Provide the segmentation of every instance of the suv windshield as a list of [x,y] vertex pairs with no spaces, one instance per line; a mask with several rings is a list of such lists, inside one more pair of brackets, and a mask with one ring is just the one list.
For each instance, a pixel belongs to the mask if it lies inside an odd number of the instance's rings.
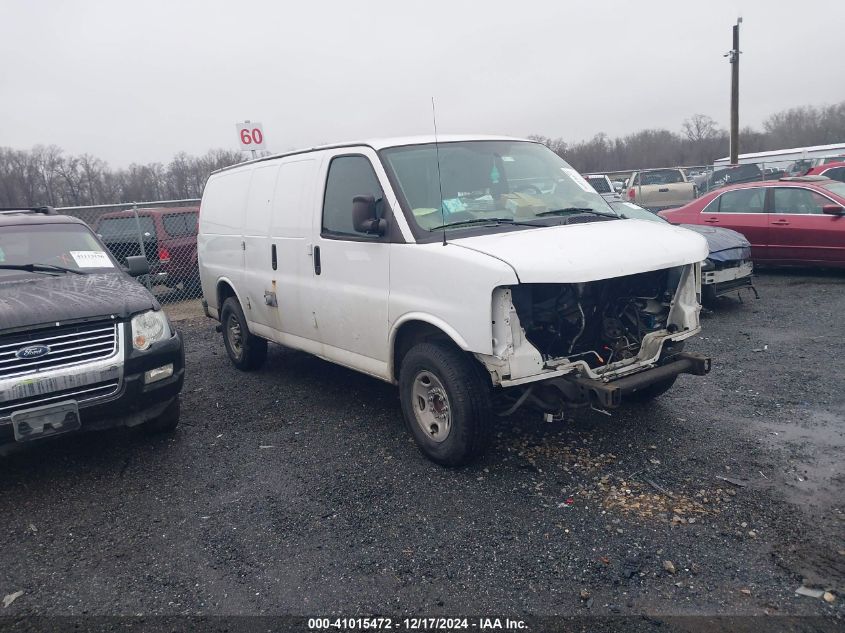
[[439,144],[439,171],[438,166],[438,150],[433,143],[385,149],[381,153],[386,167],[397,189],[409,220],[417,231],[433,231],[442,226],[449,230],[480,229],[488,219],[491,226],[536,221],[540,226],[553,220],[550,216],[591,213],[617,217],[598,193],[567,163],[542,144],[524,141],[466,141]]
[[97,269],[114,268],[114,262],[87,227],[76,224],[32,224],[30,225],[5,226],[0,233],[0,275],[19,274],[21,268],[35,265],[38,272],[62,274],[62,268],[74,271],[89,272]]

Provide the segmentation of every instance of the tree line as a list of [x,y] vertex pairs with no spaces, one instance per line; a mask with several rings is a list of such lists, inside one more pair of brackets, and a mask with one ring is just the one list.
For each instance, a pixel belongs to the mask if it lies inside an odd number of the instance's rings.
[[[584,173],[670,166],[700,166],[712,164],[714,160],[729,155],[729,132],[718,125],[714,119],[704,114],[695,114],[684,121],[680,132],[664,129],[648,129],[612,139],[602,132],[587,140],[570,143],[561,138],[553,138],[537,135],[530,137],[542,142],[573,165],[578,170]],[[762,124],[762,130],[746,127],[740,130],[739,148],[741,153],[747,153],[845,142],[845,101],[835,104],[821,107],[805,106],[788,109],[769,116]]]
[[212,150],[201,156],[191,156],[183,152],[178,154],[168,163],[132,164],[123,169],[113,169],[104,161],[89,154],[77,155],[67,154],[60,148],[51,144],[22,151],[0,146],[0,207],[27,206],[83,206],[161,200],[199,198],[209,174],[215,170],[244,160],[242,152],[234,150]]
[[[179,153],[168,163],[132,164],[122,169],[112,169],[105,161],[87,154],[77,155],[67,154],[59,147],[51,145],[22,150],[0,147],[0,207],[47,205],[61,207],[199,198],[209,174],[215,170],[244,160],[243,154],[235,150],[212,150],[201,156]],[[616,138],[600,133],[587,140],[569,143],[563,139],[535,135],[531,137],[544,143],[583,173],[682,165],[708,165],[718,158],[729,155],[728,133],[706,114],[695,114],[683,122],[682,130],[648,129]],[[773,114],[764,121],[761,130],[744,127],[740,134],[740,151],[744,153],[794,147],[845,142],[845,101],[834,105],[797,107]]]

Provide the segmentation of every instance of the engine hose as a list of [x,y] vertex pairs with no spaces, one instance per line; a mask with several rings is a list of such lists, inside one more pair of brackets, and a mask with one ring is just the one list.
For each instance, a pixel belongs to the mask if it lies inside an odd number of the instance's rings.
[[574,338],[571,344],[569,349],[568,354],[571,354],[578,340],[584,332],[586,325],[586,320],[582,306],[579,300],[577,304],[579,311],[581,319],[581,325],[580,329],[578,333]]

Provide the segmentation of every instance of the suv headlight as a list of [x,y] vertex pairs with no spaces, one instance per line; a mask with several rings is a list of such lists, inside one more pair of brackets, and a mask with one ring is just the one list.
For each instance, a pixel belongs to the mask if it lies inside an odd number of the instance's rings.
[[133,317],[131,321],[132,337],[132,343],[134,348],[138,350],[145,350],[149,348],[152,343],[169,338],[171,334],[169,323],[166,316],[162,310],[157,311],[150,311],[139,314]]

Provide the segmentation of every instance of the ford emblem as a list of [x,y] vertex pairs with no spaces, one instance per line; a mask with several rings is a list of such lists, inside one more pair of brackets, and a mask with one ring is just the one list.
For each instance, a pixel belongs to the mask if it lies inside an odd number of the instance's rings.
[[19,359],[27,360],[40,358],[50,353],[50,347],[43,345],[30,345],[17,350],[15,356]]

